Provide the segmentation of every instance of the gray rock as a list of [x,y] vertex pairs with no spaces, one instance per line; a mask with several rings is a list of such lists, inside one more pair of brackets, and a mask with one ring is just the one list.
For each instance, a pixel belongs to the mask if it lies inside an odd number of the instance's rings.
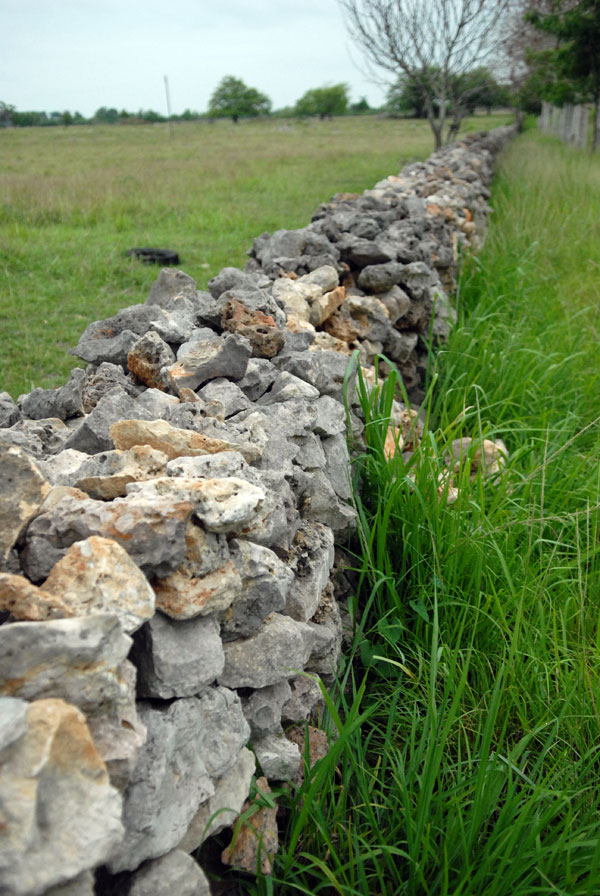
[[163,706],[140,702],[139,707],[140,719],[147,729],[147,740],[142,750],[124,797],[123,814],[126,836],[113,852],[108,863],[111,872],[136,869],[144,860],[162,856],[178,845],[200,804],[210,797],[214,791],[199,743],[205,736],[206,717],[197,698],[184,698]]
[[258,739],[270,734],[281,732],[282,708],[292,697],[292,690],[288,681],[284,680],[275,684],[255,690],[248,698],[242,698],[243,712],[250,726],[253,739]]
[[201,805],[191,822],[179,848],[187,852],[193,852],[209,837],[218,833],[226,827],[233,825],[239,815],[248,796],[256,764],[254,754],[244,747],[240,751],[234,765],[220,778],[214,782],[215,793],[208,801]]
[[293,474],[292,485],[296,494],[301,515],[304,519],[321,523],[331,528],[340,538],[348,536],[353,530],[356,520],[356,514],[353,508],[338,498],[325,472],[318,470],[304,472],[299,466],[295,466]]
[[48,482],[55,486],[74,486],[77,476],[77,472],[84,462],[90,459],[89,455],[75,449],[65,449],[57,454],[44,459],[40,459],[36,463],[41,473]]
[[195,746],[204,759],[208,771],[213,781],[223,776],[233,767],[241,749],[245,746],[250,736],[250,728],[244,717],[239,696],[225,687],[211,688],[197,699],[203,724]]
[[147,574],[168,575],[180,565],[185,555],[185,529],[194,507],[187,502],[176,502],[170,497],[134,495],[105,502],[88,499],[83,500],[67,495],[53,507],[42,513],[29,525],[22,560],[24,570],[32,581],[37,582],[47,577],[52,567],[73,543],[95,535],[112,538],[122,545],[136,564]]
[[166,468],[167,475],[176,477],[206,479],[215,478],[223,478],[234,476],[245,478],[244,474],[249,468],[242,454],[235,451],[223,451],[216,454],[191,457],[178,457],[168,462]]
[[41,420],[34,420],[22,419],[8,429],[0,430],[0,443],[7,445],[12,444],[23,449],[33,457],[43,457],[57,453],[65,447],[70,431],[62,420],[58,418],[49,418]]
[[198,390],[198,395],[207,402],[212,402],[216,401],[222,404],[225,418],[232,416],[250,407],[251,403],[238,384],[232,382],[224,377],[212,380],[203,387]]
[[312,652],[306,667],[307,671],[316,672],[328,683],[332,681],[338,665],[341,650],[342,636],[342,626],[339,608],[333,596],[333,590],[331,584],[324,590],[322,600],[312,621],[308,623],[314,637],[314,642]]
[[99,715],[129,701],[129,690],[121,675],[121,669],[133,640],[123,633],[115,615],[99,614],[90,617],[52,620],[41,622],[20,622],[0,626],[0,695],[30,700],[59,697],[91,715]]
[[192,696],[201,692],[222,673],[224,662],[224,655],[219,633],[219,626],[214,618],[196,618],[185,621],[174,621],[158,613],[136,634],[132,658],[138,669],[138,692],[140,696],[166,699]]
[[[342,402],[344,382],[350,359],[334,351],[307,352],[295,352],[288,355],[282,355],[275,359],[276,366],[291,373],[309,383],[317,389],[321,395],[328,395]],[[350,392],[353,391],[354,376],[350,376],[349,385]]]
[[120,386],[116,386],[100,399],[92,411],[86,416],[82,418],[81,422],[65,441],[64,449],[72,448],[90,454],[113,449],[114,444],[109,434],[110,426],[119,420],[133,418],[137,419],[150,420],[156,419],[156,415],[146,409]]
[[136,706],[136,668],[128,659],[120,668],[120,676],[126,698],[100,715],[89,715],[86,720],[95,745],[106,766],[112,785],[121,791],[127,786],[138,758],[139,751],[146,740],[147,733],[145,727],[138,718]]
[[244,393],[251,402],[255,401],[269,389],[278,374],[278,370],[269,359],[257,358],[250,358],[244,377],[238,381],[238,386]]
[[324,699],[318,675],[313,673],[296,676],[288,681],[291,691],[291,696],[284,704],[282,708],[282,721],[287,722],[296,722],[308,720],[314,720],[324,707]]
[[312,650],[314,636],[308,625],[273,612],[257,633],[249,638],[224,644],[225,658],[225,667],[218,680],[223,686],[238,688],[242,687],[261,688],[274,684],[284,679],[292,677],[304,668]]
[[161,857],[150,861],[134,873],[127,896],[210,896],[210,887],[209,882],[201,868],[190,855],[178,848]]
[[305,623],[313,617],[321,600],[323,590],[328,582],[334,561],[334,543],[333,532],[328,527],[317,522],[304,522],[296,535],[290,552],[289,565],[294,574],[294,579],[288,591],[285,612],[293,618]]
[[254,741],[252,745],[259,765],[264,775],[270,780],[288,780],[294,777],[300,769],[301,759],[300,751],[297,745],[286,739],[284,735],[271,734]]
[[231,267],[225,267],[214,277],[208,283],[208,288],[212,296],[217,300],[224,292],[235,289],[248,289],[253,290],[257,288],[267,288],[270,284],[270,280],[263,275],[245,273],[237,268]]
[[83,415],[82,396],[82,390],[85,377],[85,371],[79,367],[71,371],[69,380],[65,386],[57,389],[46,389],[36,388],[28,394],[20,397],[21,412],[26,418],[38,420],[54,417],[65,420],[71,417]]
[[346,412],[343,404],[329,395],[321,395],[315,403],[317,415],[314,425],[314,431],[316,435],[323,437],[329,437],[336,436],[345,432],[346,426]]
[[151,322],[150,329],[158,334],[165,343],[176,345],[183,343],[190,338],[191,334],[196,327],[200,314],[203,309],[203,302],[198,292],[193,294],[180,294],[172,298],[168,302]]
[[27,707],[26,730],[22,732],[22,715],[19,735],[0,752],[0,802],[3,807],[3,845],[0,854],[0,890],[4,896],[40,896],[55,886],[55,892],[70,892],[62,886],[105,861],[123,836],[120,793],[110,785],[105,767],[93,744],[83,713],[61,700],[37,700]]
[[351,484],[351,468],[346,435],[340,434],[323,439],[321,443],[326,459],[325,474],[335,493],[343,502],[350,502],[353,494]]
[[279,373],[268,392],[265,393],[258,399],[257,404],[261,406],[287,401],[293,399],[298,399],[310,401],[316,401],[319,397],[319,393],[318,389],[296,376],[284,370]]
[[224,376],[239,381],[244,375],[252,352],[248,341],[235,334],[220,336],[205,328],[193,332],[191,340],[180,346],[177,355],[177,362],[167,369],[170,384],[177,390],[182,387],[194,389],[211,379]]
[[138,395],[141,387],[135,385],[131,377],[126,374],[121,366],[108,362],[102,362],[98,367],[92,366],[88,367],[82,387],[82,405],[85,414],[90,413],[102,397],[112,390],[115,386],[119,386],[130,395],[134,397]]
[[0,754],[25,734],[27,727],[27,712],[29,704],[24,700],[18,698],[8,697],[0,697]]
[[64,883],[59,884],[55,887],[52,887],[44,892],[44,896],[94,896],[95,890],[95,885],[94,874],[90,871],[85,871],[75,878]]
[[330,265],[326,265],[315,269],[302,277],[298,278],[297,282],[305,284],[316,285],[320,287],[322,293],[328,292],[338,286],[339,278],[336,268]]
[[326,460],[321,444],[321,440],[313,433],[309,433],[304,436],[292,437],[291,441],[300,449],[295,459],[295,464],[305,471],[325,468]]
[[17,405],[8,392],[0,392],[0,429],[11,427],[21,419],[21,413]]
[[382,241],[374,241],[370,239],[365,239],[350,233],[342,235],[337,244],[342,260],[354,267],[362,268],[371,265],[384,264],[394,260],[396,253]]
[[222,613],[220,619],[223,638],[229,640],[240,637],[247,637],[259,630],[264,620],[271,612],[281,610],[285,607],[287,594],[293,579],[293,572],[269,549],[245,540],[233,539],[230,545],[233,560],[241,577],[242,587],[240,595],[236,597],[229,608]]
[[358,279],[358,286],[367,293],[384,293],[388,291],[395,285],[401,282],[404,269],[404,265],[397,262],[388,262],[388,263],[368,265],[360,272]]
[[169,303],[175,297],[179,295],[193,296],[196,291],[196,284],[192,277],[180,270],[173,268],[163,268],[151,288],[146,304],[151,305],[157,305],[161,307]]
[[10,552],[31,520],[38,512],[50,488],[34,462],[19,448],[0,446],[0,567],[3,567],[8,558]]

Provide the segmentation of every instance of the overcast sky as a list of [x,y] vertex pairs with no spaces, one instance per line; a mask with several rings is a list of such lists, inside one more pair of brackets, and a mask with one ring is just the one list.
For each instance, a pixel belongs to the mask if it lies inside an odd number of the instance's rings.
[[270,96],[275,108],[293,104],[308,88],[344,81],[350,85],[352,102],[365,95],[372,106],[382,104],[385,88],[368,80],[361,70],[362,60],[347,36],[337,0],[0,0],[0,100],[16,106],[19,111],[78,111],[88,118],[99,106],[166,112],[164,76],[169,80],[172,111],[179,114],[187,108],[205,112],[212,91],[224,75],[233,75]]

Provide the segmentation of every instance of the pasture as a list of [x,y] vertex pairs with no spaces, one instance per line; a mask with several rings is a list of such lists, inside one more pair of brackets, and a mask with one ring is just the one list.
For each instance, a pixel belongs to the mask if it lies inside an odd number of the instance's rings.
[[[426,122],[385,120],[370,116],[335,119],[331,122],[268,120],[264,121],[176,123],[171,139],[166,125],[0,129],[0,324],[3,336],[0,352],[0,388],[16,396],[37,386],[48,388],[62,384],[77,360],[66,353],[89,322],[109,316],[129,304],[144,301],[159,269],[128,258],[125,251],[138,245],[171,248],[181,254],[181,268],[195,278],[200,289],[225,265],[244,266],[246,251],[260,232],[305,226],[317,205],[339,191],[361,191],[410,162],[432,152],[432,137]],[[464,129],[479,130],[507,122],[507,116],[467,119]]]

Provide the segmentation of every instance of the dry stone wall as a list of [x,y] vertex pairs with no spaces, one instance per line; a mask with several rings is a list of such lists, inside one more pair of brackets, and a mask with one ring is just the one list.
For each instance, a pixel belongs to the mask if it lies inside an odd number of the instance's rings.
[[[257,237],[246,271],[225,267],[204,292],[181,270],[163,269],[145,301],[88,326],[73,353],[86,362],[57,390],[35,389],[16,403],[3,392],[0,405],[0,889],[7,896],[73,895],[108,893],[209,893],[208,879],[190,856],[207,837],[230,825],[242,808],[255,773],[272,781],[293,780],[302,766],[298,723],[318,724],[322,688],[332,682],[341,649],[342,625],[335,579],[335,547],[353,531],[355,516],[351,498],[343,387],[350,354],[357,348],[365,369],[381,351],[397,364],[411,395],[420,395],[427,340],[443,340],[455,316],[450,299],[461,247],[477,247],[485,230],[493,157],[512,131],[505,128],[446,148],[358,196],[340,195],[319,207],[308,227]],[[350,418],[356,434],[362,427],[355,407]],[[234,864],[253,860],[227,853]],[[313,727],[315,744],[324,737]]]

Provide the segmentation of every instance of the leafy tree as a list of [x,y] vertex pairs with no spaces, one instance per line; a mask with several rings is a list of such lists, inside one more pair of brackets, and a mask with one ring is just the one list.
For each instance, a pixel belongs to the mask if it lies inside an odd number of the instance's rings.
[[100,107],[94,114],[93,119],[94,121],[104,123],[114,123],[118,120],[119,116],[118,110],[114,108]]
[[560,103],[591,99],[594,105],[593,152],[598,148],[600,109],[600,0],[575,0],[569,3],[556,1],[552,5],[552,11],[545,13],[533,9],[525,18],[537,29],[554,37],[558,44],[556,49],[545,51],[545,63],[555,75],[554,84],[548,78],[544,90],[544,98]]
[[349,112],[354,115],[358,115],[367,114],[372,111],[366,98],[364,96],[359,99],[361,100],[351,104],[349,108]]
[[321,120],[327,118],[331,119],[333,115],[344,115],[347,111],[349,99],[349,88],[347,84],[341,83],[312,89],[306,92],[297,102],[295,106],[295,114],[302,116],[314,116],[318,115]]
[[471,70],[495,62],[502,40],[502,25],[513,0],[338,0],[346,15],[349,32],[363,52],[369,65],[390,72],[396,79],[402,74],[422,94],[427,118],[433,133],[436,149],[455,136],[465,107],[460,79]]
[[394,117],[411,117],[422,119],[427,117],[425,95],[419,83],[405,75],[401,75],[395,83],[387,91],[386,111]]
[[256,89],[249,87],[240,79],[230,76],[225,76],[214,91],[210,99],[209,114],[215,117],[231,117],[233,122],[237,123],[240,117],[255,117],[262,114],[269,114],[271,107],[271,100]]

